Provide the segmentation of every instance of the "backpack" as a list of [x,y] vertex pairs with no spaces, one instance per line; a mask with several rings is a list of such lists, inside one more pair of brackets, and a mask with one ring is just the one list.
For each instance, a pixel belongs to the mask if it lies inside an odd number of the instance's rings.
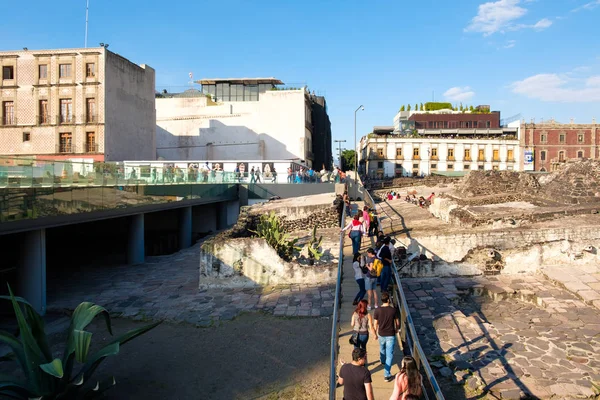
[[383,269],[383,264],[381,260],[379,259],[375,259],[373,262],[373,266],[370,272],[370,275],[374,277],[379,277],[381,273],[382,267]]

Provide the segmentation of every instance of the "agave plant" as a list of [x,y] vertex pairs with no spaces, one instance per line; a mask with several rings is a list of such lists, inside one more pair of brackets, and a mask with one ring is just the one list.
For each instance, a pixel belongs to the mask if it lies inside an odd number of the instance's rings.
[[312,236],[308,244],[308,253],[311,265],[314,264],[314,260],[320,260],[324,253],[322,251],[321,246],[323,238],[321,235],[317,240],[316,231],[317,233],[317,225],[315,225],[313,229]]
[[[19,399],[91,399],[117,384],[113,376],[103,383],[91,381],[91,376],[106,357],[119,354],[120,346],[156,327],[161,321],[132,330],[118,337],[93,354],[89,355],[92,333],[84,330],[99,313],[104,317],[107,329],[112,336],[112,330],[110,316],[106,309],[89,302],[83,302],[75,310],[71,318],[66,347],[62,359],[52,357],[52,352],[48,342],[43,320],[24,298],[15,297],[9,285],[10,296],[0,296],[12,302],[19,330],[18,337],[0,329],[0,341],[11,347],[12,353],[0,358],[0,361],[16,362],[21,368],[25,379],[21,381],[9,376],[0,376],[0,397]],[[79,369],[75,371],[76,363]]]

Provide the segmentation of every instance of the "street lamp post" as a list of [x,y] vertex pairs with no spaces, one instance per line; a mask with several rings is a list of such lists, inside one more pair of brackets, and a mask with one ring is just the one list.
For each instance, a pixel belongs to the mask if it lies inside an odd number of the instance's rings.
[[341,147],[341,143],[345,143],[347,141],[345,140],[334,140],[335,143],[338,143],[339,155],[339,164],[340,170],[342,166],[341,163],[341,154],[342,150]]
[[354,172],[355,200],[358,196],[358,184],[357,186],[358,180],[357,170],[358,156],[357,143],[356,130],[357,112],[361,110],[364,110],[364,106],[362,105],[355,110],[354,117],[354,149],[355,153]]

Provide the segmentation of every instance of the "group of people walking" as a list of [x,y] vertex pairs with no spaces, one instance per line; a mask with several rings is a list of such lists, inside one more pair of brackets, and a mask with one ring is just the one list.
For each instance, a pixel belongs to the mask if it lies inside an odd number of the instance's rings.
[[[379,230],[375,248],[368,248],[365,256],[360,253],[360,242],[362,237],[373,233],[371,227],[377,218],[373,218],[367,206],[362,213],[358,212],[342,231],[349,231],[349,236],[352,240],[354,277],[360,289],[352,302],[355,307],[351,320],[352,331],[351,342],[354,346],[351,363],[342,362],[337,383],[344,386],[344,400],[374,400],[371,376],[368,366],[366,346],[371,336],[379,342],[379,360],[384,370],[384,380],[395,384],[390,400],[411,400],[419,399],[422,393],[421,378],[416,361],[411,357],[403,357],[400,373],[394,376],[391,372],[396,341],[396,334],[400,329],[397,310],[392,304],[389,292],[393,263],[392,258],[395,250],[391,238]],[[378,280],[380,285],[380,306],[377,291]]]

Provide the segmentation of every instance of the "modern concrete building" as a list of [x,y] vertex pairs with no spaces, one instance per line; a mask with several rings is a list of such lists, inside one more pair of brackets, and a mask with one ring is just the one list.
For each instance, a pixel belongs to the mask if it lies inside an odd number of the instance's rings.
[[103,47],[80,49],[4,51],[0,53],[0,155],[17,156],[30,156],[45,159],[80,159],[101,161],[156,159],[155,134],[155,70],[145,65],[139,66]]
[[[179,94],[157,93],[156,105],[157,113],[157,156],[167,160],[244,160],[290,159],[312,166],[315,156],[313,149],[313,104],[319,100],[304,88],[292,89],[277,89],[283,82],[274,78],[241,78],[237,79],[204,79],[197,82],[202,85],[202,90],[191,89]],[[328,116],[318,136],[321,142],[326,135],[331,136]],[[329,153],[327,157],[320,157],[318,161],[331,163],[331,147],[322,150]],[[324,98],[321,106],[326,116]]]
[[528,157],[534,161],[532,170],[541,171],[554,171],[570,159],[580,159],[585,158],[596,159],[600,158],[600,125],[593,119],[591,124],[576,124],[572,121],[568,124],[563,124],[551,121],[537,124],[532,121],[529,123],[521,122],[521,145]]
[[359,164],[362,172],[373,178],[405,176],[420,176],[438,173],[450,174],[467,172],[471,170],[522,170],[518,135],[519,127],[500,127],[500,112],[489,112],[489,106],[479,106],[476,112],[457,112],[450,109],[427,112],[400,111],[394,119],[394,126],[374,127],[373,132],[361,139],[359,147]]

